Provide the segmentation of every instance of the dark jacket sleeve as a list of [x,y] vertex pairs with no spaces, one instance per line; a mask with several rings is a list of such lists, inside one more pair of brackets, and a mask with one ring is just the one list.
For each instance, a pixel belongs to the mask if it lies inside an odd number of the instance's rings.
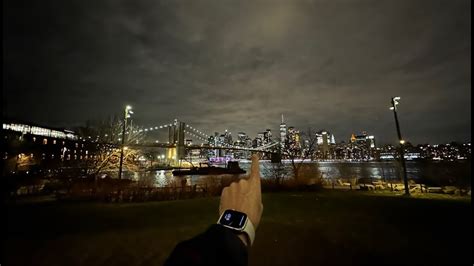
[[248,252],[246,247],[238,237],[232,230],[216,224],[211,226],[207,231],[189,240],[179,243],[174,249],[164,265],[166,266],[181,265],[214,265],[239,266],[248,264]]

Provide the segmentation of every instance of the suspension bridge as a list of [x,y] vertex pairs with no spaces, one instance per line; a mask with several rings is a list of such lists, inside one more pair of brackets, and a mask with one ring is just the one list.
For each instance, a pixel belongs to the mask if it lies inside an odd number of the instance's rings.
[[[256,147],[248,147],[236,145],[222,141],[216,135],[214,138],[193,126],[177,119],[175,119],[172,123],[168,123],[140,128],[133,131],[133,133],[140,133],[146,136],[152,133],[157,132],[168,131],[168,141],[166,142],[151,141],[139,143],[132,143],[127,146],[138,148],[166,148],[166,160],[172,164],[177,164],[179,160],[185,159],[188,152],[192,150],[213,150],[217,151],[221,150],[232,151],[236,151],[259,152],[269,154],[273,157],[277,154],[276,148],[279,147],[280,142],[275,141]],[[201,141],[201,144],[186,144],[185,140],[188,137]]]

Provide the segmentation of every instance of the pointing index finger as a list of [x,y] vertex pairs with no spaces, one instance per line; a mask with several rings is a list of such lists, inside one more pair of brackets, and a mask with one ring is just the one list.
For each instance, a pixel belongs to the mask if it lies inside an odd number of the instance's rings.
[[249,180],[251,182],[256,182],[260,183],[260,171],[259,162],[259,158],[257,154],[253,154],[252,157],[252,162],[250,171]]

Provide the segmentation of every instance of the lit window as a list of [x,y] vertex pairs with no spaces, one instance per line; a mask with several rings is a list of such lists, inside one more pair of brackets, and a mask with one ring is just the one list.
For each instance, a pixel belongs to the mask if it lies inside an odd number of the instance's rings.
[[32,139],[34,143],[36,141],[36,137],[34,137]]
[[47,139],[45,139],[47,138],[43,139],[43,145],[46,145],[47,143]]
[[79,146],[79,144],[77,143],[75,145],[77,149]]
[[62,141],[62,144],[65,145],[65,141]]
[[88,155],[88,150],[87,151],[86,149],[85,154]]
[[68,153],[67,160],[71,160],[71,155],[69,154]]
[[53,144],[56,144],[56,140],[53,140]]
[[53,153],[51,156],[51,157],[53,160],[55,156],[54,155]]

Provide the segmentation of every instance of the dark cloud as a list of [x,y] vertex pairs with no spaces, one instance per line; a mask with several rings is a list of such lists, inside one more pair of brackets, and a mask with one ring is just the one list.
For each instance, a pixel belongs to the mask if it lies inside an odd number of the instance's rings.
[[388,109],[390,96],[401,95],[400,117],[403,134],[414,143],[470,140],[470,86],[471,24],[470,1],[417,0],[385,1],[178,1],[29,1],[7,0],[3,2],[4,88],[4,113],[9,116],[54,126],[78,125],[88,119],[103,118],[116,113],[128,102],[136,108],[136,122],[148,126],[169,122],[176,117],[208,132],[228,130],[248,132],[251,136],[266,128],[277,130],[281,113],[285,114],[288,123],[302,129],[310,126],[331,131],[340,139],[347,139],[352,132],[368,131],[384,142],[393,142],[396,137],[392,114]]

